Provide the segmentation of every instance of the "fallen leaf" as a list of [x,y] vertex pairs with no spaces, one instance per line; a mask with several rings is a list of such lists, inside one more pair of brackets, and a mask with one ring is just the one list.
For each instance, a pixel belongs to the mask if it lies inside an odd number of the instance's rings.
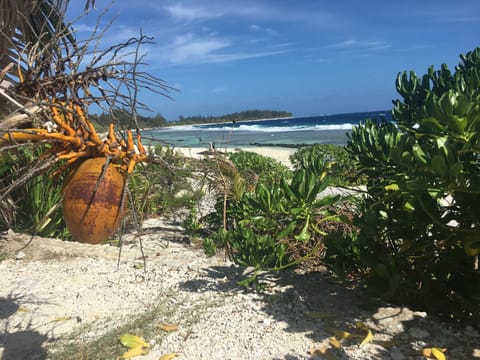
[[133,347],[122,355],[122,358],[125,359],[129,359],[134,357],[148,354],[149,350],[149,348],[145,346],[141,345],[136,345],[138,346]]
[[373,339],[373,335],[370,329],[369,328],[365,337],[364,337],[360,344],[360,347],[372,341]]
[[28,308],[22,306],[17,309],[17,313],[26,313],[30,311]]
[[447,349],[445,348],[439,348],[434,347],[430,348],[426,348],[422,349],[422,355],[428,358],[434,358],[438,360],[446,360],[446,356],[443,354],[445,353]]
[[160,360],[170,360],[178,356],[178,354],[176,353],[169,353],[171,354],[166,354],[161,356],[159,359]]
[[346,339],[350,337],[352,335],[349,332],[334,328],[330,327],[326,327],[325,329],[329,332],[333,334],[338,339]]
[[329,340],[330,345],[335,348],[338,349],[340,349],[342,347],[342,343],[335,337],[331,337]]
[[445,353],[446,349],[441,349],[434,347],[432,347],[431,351],[433,356],[438,360],[446,360],[446,356],[444,355],[444,351]]
[[431,348],[425,348],[423,349],[422,350],[422,354],[424,357],[431,358],[432,354]]
[[122,345],[131,349],[140,346],[147,347],[148,349],[149,345],[150,344],[146,343],[144,339],[138,336],[129,334],[125,334],[121,336],[120,341]]
[[159,324],[158,327],[160,329],[167,332],[172,332],[178,330],[178,326],[174,324]]

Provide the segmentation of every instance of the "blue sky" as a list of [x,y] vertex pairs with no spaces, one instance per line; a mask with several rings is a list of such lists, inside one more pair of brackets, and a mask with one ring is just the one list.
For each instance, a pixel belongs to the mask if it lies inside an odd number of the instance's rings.
[[[153,111],[150,115],[161,114],[169,120],[176,120],[179,116],[218,115],[250,109],[286,110],[297,116],[304,116],[391,109],[391,100],[398,98],[395,88],[395,79],[398,72],[412,69],[419,75],[425,73],[431,64],[438,68],[445,62],[452,70],[459,61],[459,54],[467,52],[480,45],[480,0],[410,0],[397,1],[357,0],[334,1],[312,0],[241,0],[212,0],[176,1],[118,0],[114,2],[96,0],[96,8],[75,23],[79,38],[87,38],[99,15],[108,7],[108,13],[102,17],[102,25],[115,18],[104,38],[105,44],[121,42],[142,32],[154,38],[155,43],[143,48],[148,65],[143,69],[164,80],[180,91],[172,93],[174,100],[143,92],[139,96]],[[71,0],[68,15],[72,20],[82,13],[84,2]]]

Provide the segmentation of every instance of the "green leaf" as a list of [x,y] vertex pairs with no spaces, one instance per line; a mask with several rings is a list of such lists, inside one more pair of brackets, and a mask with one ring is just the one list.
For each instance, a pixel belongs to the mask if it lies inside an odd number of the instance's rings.
[[277,240],[281,240],[285,238],[291,234],[295,229],[297,224],[295,220],[289,223],[288,226],[278,233],[277,237],[276,238]]
[[417,143],[415,143],[412,148],[412,151],[416,159],[420,161],[421,163],[426,164],[427,162],[426,155],[421,146]]
[[294,237],[297,240],[302,241],[306,241],[310,239],[311,235],[308,230],[309,230],[310,221],[309,220],[309,216],[307,216],[307,218],[305,222],[305,224],[300,233]]
[[393,183],[395,184],[390,184],[385,186],[384,189],[387,191],[398,191],[400,189],[398,185],[399,184]]
[[432,117],[428,117],[430,118],[427,118],[422,121],[421,130],[428,132],[438,133],[439,132],[443,133],[447,131],[446,130],[444,126],[440,123],[438,119]]
[[408,211],[409,212],[411,212],[415,210],[415,208],[411,203],[407,201],[406,203],[405,201],[404,208],[404,209]]
[[435,155],[432,159],[431,163],[431,167],[434,173],[435,173],[443,177],[446,177],[448,173],[448,169],[444,158],[438,155]]

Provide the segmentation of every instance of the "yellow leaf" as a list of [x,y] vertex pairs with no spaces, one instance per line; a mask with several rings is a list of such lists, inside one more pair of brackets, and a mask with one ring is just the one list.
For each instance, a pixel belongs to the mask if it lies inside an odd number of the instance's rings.
[[321,319],[326,318],[334,316],[333,315],[318,311],[313,311],[309,312],[307,312],[306,311],[305,316],[312,319]]
[[443,348],[439,348],[434,347],[430,348],[426,348],[422,349],[422,355],[428,358],[434,358],[438,360],[446,360],[446,356],[442,353],[446,352],[447,349]]
[[446,357],[443,352],[447,351],[445,350],[447,349],[441,349],[434,347],[432,347],[431,352],[434,357],[438,360],[446,360]]
[[18,308],[17,311],[19,313],[26,313],[30,311],[28,308],[22,306]]
[[147,347],[148,349],[149,345],[150,344],[146,343],[144,339],[138,336],[129,334],[125,334],[121,336],[120,341],[122,345],[131,349],[140,346]]
[[160,360],[170,360],[178,356],[178,354],[176,353],[169,353],[171,354],[166,354],[161,356],[159,359]]
[[178,329],[177,325],[173,324],[159,324],[158,327],[160,329],[167,332],[172,332],[178,330]]
[[346,339],[350,337],[351,335],[352,334],[346,331],[342,331],[342,330],[330,327],[327,327],[326,330],[333,334],[334,334],[337,339]]
[[366,336],[365,336],[360,344],[360,347],[372,341],[373,339],[373,335],[370,329],[368,329]]
[[134,347],[133,347],[122,355],[122,358],[125,359],[129,359],[137,356],[144,355],[148,354],[149,350],[148,347],[142,345],[138,345]]
[[341,342],[335,337],[331,337],[329,340],[330,345],[335,348],[340,349],[342,346]]
[[425,357],[430,358],[432,354],[431,348],[425,348],[423,349],[422,350],[422,355]]

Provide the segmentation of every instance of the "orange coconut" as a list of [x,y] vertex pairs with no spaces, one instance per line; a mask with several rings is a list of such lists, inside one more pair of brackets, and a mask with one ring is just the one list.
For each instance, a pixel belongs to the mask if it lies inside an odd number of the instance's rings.
[[97,244],[109,238],[118,229],[123,214],[122,201],[125,184],[125,178],[113,164],[109,164],[104,171],[106,159],[102,157],[86,159],[65,179],[64,189],[63,210],[65,223],[73,238],[78,241],[93,244]]

